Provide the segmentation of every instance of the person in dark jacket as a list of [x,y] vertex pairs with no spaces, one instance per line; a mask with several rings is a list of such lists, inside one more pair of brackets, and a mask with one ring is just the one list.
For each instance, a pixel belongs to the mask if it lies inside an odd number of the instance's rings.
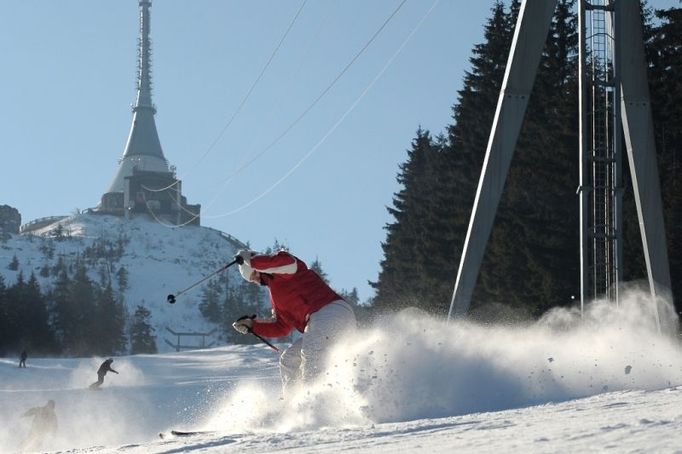
[[118,372],[110,367],[114,360],[111,357],[102,363],[97,372],[98,380],[90,385],[90,389],[91,388],[95,389],[102,385],[104,381],[104,377],[108,372],[112,372],[118,374]]
[[26,364],[27,354],[25,350],[24,349],[21,353],[20,357],[19,368],[26,368]]

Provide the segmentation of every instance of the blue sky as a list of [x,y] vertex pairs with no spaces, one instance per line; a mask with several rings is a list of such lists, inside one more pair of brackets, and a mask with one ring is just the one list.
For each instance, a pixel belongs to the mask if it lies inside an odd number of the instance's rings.
[[[153,99],[157,107],[156,122],[165,156],[176,167],[189,203],[202,203],[202,224],[231,234],[260,250],[280,241],[308,263],[318,257],[336,289],[357,287],[363,301],[373,294],[366,281],[377,279],[386,223],[393,221],[386,210],[399,187],[394,178],[419,125],[437,135],[448,125],[472,47],[479,42],[493,1],[440,0],[409,40],[404,42],[435,3],[431,0],[408,0],[373,42],[318,103],[277,142],[270,146],[326,89],[402,1],[398,0],[309,0],[264,75],[234,119],[225,129],[302,4],[303,0],[154,0],[151,12],[153,51]],[[95,206],[114,176],[131,124],[130,104],[134,101],[138,24],[138,1],[35,0],[18,2],[5,0],[0,1],[0,54],[3,60],[0,75],[0,203],[18,208],[24,222],[40,217],[65,214]],[[651,1],[654,8],[679,5],[675,0]]]

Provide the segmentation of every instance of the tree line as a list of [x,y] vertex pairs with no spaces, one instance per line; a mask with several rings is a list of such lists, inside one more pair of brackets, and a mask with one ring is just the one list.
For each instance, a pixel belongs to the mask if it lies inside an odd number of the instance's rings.
[[126,353],[156,353],[154,328],[150,324],[150,311],[138,305],[133,315],[128,314],[121,292],[127,286],[127,273],[123,267],[119,269],[117,275],[119,291],[114,290],[110,281],[95,282],[88,277],[86,265],[83,260],[77,260],[72,271],[61,260],[55,267],[55,275],[52,289],[43,293],[33,272],[27,281],[21,271],[14,285],[7,285],[0,275],[0,355],[16,354],[21,351],[28,351],[32,354],[62,354],[72,356],[110,355]]
[[[578,50],[577,19],[574,0],[558,1],[516,149],[472,299],[470,315],[479,320],[537,317],[551,307],[572,305],[579,296],[578,144]],[[388,209],[394,220],[387,225],[380,274],[372,284],[377,293],[372,303],[374,311],[397,310],[412,305],[441,316],[447,314],[492,122],[521,2],[513,0],[508,7],[496,1],[486,22],[483,42],[473,47],[469,68],[452,110],[452,123],[436,136],[419,127],[397,176],[400,187]],[[647,62],[675,305],[678,312],[682,309],[682,217],[680,159],[682,112],[682,8],[652,11],[644,7]],[[629,171],[624,161],[624,279],[633,281],[646,277]]]

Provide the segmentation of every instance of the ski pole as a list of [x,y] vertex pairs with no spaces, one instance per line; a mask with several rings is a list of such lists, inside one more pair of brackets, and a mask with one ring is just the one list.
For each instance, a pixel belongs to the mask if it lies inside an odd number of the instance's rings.
[[251,328],[248,328],[248,332],[253,335],[264,343],[272,349],[277,352],[281,351],[275,346],[267,340],[253,331]]
[[167,297],[167,302],[173,305],[176,301],[176,297],[183,294],[202,283],[215,275],[220,273],[224,271],[231,266],[239,261],[236,259],[224,266],[207,276],[203,278],[199,281],[184,289],[179,291],[174,294],[169,294]]
[[[252,328],[246,325],[242,325],[246,327],[247,332],[251,334],[260,340],[272,349],[277,352],[281,351],[275,346],[267,340],[253,331]],[[236,321],[238,322],[242,320],[247,319],[254,320],[256,317],[255,313],[254,315],[246,315],[241,317]]]

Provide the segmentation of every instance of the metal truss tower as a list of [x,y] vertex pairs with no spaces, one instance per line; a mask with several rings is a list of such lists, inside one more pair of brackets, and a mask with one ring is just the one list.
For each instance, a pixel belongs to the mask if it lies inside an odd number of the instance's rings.
[[611,0],[581,0],[579,4],[579,70],[580,122],[579,126],[580,146],[580,217],[581,309],[585,302],[597,298],[607,298],[619,305],[619,284],[622,280],[622,156],[620,113],[620,80],[619,59],[615,57],[617,36],[620,30],[615,21],[615,2]]
[[[621,127],[625,140],[651,294],[659,328],[662,324],[659,296],[669,296],[671,287],[647,76],[639,1],[630,0],[578,0],[580,31],[580,184],[579,188],[580,210],[581,307],[591,298],[602,296],[618,301],[618,285],[622,278]],[[449,311],[448,318],[464,316],[467,312],[518,137],[557,0],[525,0],[520,9],[463,250]],[[591,60],[588,65],[588,40]]]

